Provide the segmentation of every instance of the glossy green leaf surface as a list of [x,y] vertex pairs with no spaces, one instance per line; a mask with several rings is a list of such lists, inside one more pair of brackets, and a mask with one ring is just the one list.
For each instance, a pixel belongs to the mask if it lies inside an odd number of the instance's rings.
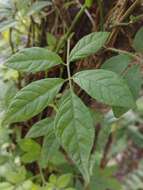
[[94,132],[93,121],[88,108],[86,107],[79,97],[78,97],[72,92],[71,94],[70,91],[68,95],[61,104],[59,111],[56,117],[55,126],[55,132],[58,139],[60,143],[64,148],[67,152],[73,161],[74,161],[84,177],[86,181],[89,181],[89,162],[90,154],[93,143],[94,136]]
[[41,71],[46,71],[51,68],[57,65],[62,63],[62,59],[55,53],[46,49],[37,47],[32,47],[34,48],[28,48],[24,49],[10,57],[7,61],[5,65],[10,68],[23,72],[29,72],[33,73]]
[[31,118],[39,113],[50,104],[58,92],[63,83],[63,80],[58,78],[47,78],[49,79],[44,79],[37,81],[33,82],[25,87],[16,94],[16,95],[9,106],[4,122],[11,122],[9,123],[24,121]]
[[90,34],[89,34],[84,37],[80,40],[79,41],[72,50],[70,54],[70,60],[71,62],[77,60],[82,59],[88,56],[98,52],[103,46],[108,38],[109,34],[108,32],[95,32]]
[[99,69],[97,70],[88,70],[79,72],[74,75],[73,80],[84,90],[92,97],[99,101],[108,105],[114,106],[127,107],[134,107],[135,105],[135,103],[132,95],[129,88],[124,80],[115,73],[107,70]]

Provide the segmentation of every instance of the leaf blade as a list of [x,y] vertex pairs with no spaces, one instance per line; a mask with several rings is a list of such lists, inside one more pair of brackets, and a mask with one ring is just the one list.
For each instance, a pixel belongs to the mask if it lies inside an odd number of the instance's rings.
[[102,48],[106,41],[109,35],[109,33],[107,32],[95,32],[93,33],[92,33],[84,37],[80,40],[79,41],[72,50],[70,54],[70,62],[80,59],[82,59],[86,57],[95,53]]
[[118,73],[116,74],[121,74],[128,66],[131,62],[132,60],[133,59],[129,56],[124,54],[119,54],[121,55],[114,56],[106,60],[101,67],[101,69],[104,69],[112,71]]
[[41,120],[33,125],[28,132],[26,136],[28,138],[36,138],[42,136],[44,136],[50,132],[48,131],[52,129],[49,128],[53,128],[53,118],[47,118],[42,120]]
[[37,47],[32,47],[34,48],[28,48],[24,49],[19,52],[15,54],[10,58],[7,61],[5,65],[13,69],[23,72],[30,72],[35,73],[41,71],[45,71],[53,67],[62,63],[62,59],[55,53],[46,49]]
[[105,104],[113,106],[126,107],[134,107],[135,105],[135,103],[131,93],[129,89],[124,80],[115,73],[113,72],[101,69],[96,69],[98,70],[90,70],[82,71],[78,73],[75,74],[73,78],[74,82],[76,83],[92,97],[101,102]]
[[141,72],[140,70],[140,66],[138,65],[132,65],[126,72],[124,78],[126,81],[136,101],[137,97],[138,98],[142,83],[143,83],[142,78]]
[[60,143],[64,148],[76,164],[81,172],[85,179],[85,180],[89,181],[89,159],[92,146],[93,145],[94,133],[93,121],[88,109],[78,97],[72,92],[67,96],[63,102],[60,107],[59,112],[56,117],[55,124],[55,130],[56,136]]
[[4,120],[4,123],[11,122],[11,123],[16,122],[24,121],[27,120],[36,115],[39,113],[50,104],[58,92],[62,85],[64,81],[63,79],[55,78],[46,78],[48,79],[44,79],[37,81],[33,82],[19,91],[13,99],[9,107]]
[[31,139],[23,139],[19,141],[18,144],[20,148],[24,153],[22,156],[22,161],[26,163],[30,163],[39,159],[41,150],[41,146],[35,141]]
[[142,44],[143,38],[143,27],[141,27],[136,34],[134,40],[133,41],[133,45],[134,49],[138,52],[141,52],[142,54],[143,50],[143,42]]
[[42,168],[45,168],[47,165],[52,159],[52,157],[55,153],[56,152],[57,152],[59,148],[59,144],[55,136],[54,130],[50,129],[52,130],[49,130],[49,132],[44,138],[43,147],[42,145],[41,155],[40,164]]

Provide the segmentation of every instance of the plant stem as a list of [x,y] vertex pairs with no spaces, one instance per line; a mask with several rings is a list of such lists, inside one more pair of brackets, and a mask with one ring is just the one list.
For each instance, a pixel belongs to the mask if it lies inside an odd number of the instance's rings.
[[42,169],[40,165],[38,163],[39,169],[39,170],[41,178],[43,185],[47,184],[46,183],[46,182]]
[[[141,1],[142,0],[135,0],[135,1],[127,10],[119,20],[118,23],[118,25],[123,22],[126,18],[130,16],[130,15],[136,7]],[[116,29],[112,31],[108,39],[107,45],[112,39],[112,38],[117,31]]]
[[136,18],[132,20],[132,19],[128,22],[123,22],[114,24],[111,28],[117,27],[120,26],[127,26],[135,23],[143,19],[143,14],[139,15],[134,17]]
[[68,79],[70,87],[70,90],[72,90],[72,84],[71,79],[70,66],[69,56],[70,52],[70,39],[68,39],[67,42],[67,67]]
[[9,44],[11,48],[12,54],[14,54],[15,53],[14,46],[12,39],[12,35],[13,29],[11,27],[9,30]]
[[99,6],[100,16],[100,30],[103,31],[104,29],[104,19],[103,6],[103,0],[97,0],[98,6]]
[[122,17],[121,20],[121,22],[129,16],[136,7],[141,1],[142,0],[136,0],[128,9]]
[[138,57],[138,56],[133,53],[127,51],[114,48],[108,48],[106,49],[117,53],[122,53],[130,56],[137,60],[137,61],[141,62],[142,60],[142,59]]
[[87,6],[83,5],[80,10],[77,14],[72,23],[66,34],[61,38],[57,46],[56,51],[57,52],[60,50],[65,43],[69,37],[74,27],[79,20],[80,18],[83,14],[86,8],[86,7]]

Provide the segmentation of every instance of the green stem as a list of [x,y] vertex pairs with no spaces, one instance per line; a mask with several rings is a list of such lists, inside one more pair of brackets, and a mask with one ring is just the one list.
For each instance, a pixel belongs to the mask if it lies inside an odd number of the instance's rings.
[[72,23],[67,32],[60,40],[57,46],[56,51],[57,52],[61,49],[69,37],[72,31],[76,24],[79,20],[80,18],[83,14],[86,8],[86,7],[87,6],[83,5],[80,10],[77,14]]
[[42,169],[40,165],[39,166],[39,170],[41,178],[43,185],[47,184],[46,183],[46,182]]
[[70,52],[70,39],[68,39],[67,44],[67,67],[68,79],[70,87],[70,90],[72,90],[72,83],[71,79],[70,66],[69,56]]
[[134,54],[130,52],[127,51],[114,48],[108,48],[106,49],[117,53],[122,53],[128,55],[132,57],[140,62],[142,61],[141,58],[140,58]]

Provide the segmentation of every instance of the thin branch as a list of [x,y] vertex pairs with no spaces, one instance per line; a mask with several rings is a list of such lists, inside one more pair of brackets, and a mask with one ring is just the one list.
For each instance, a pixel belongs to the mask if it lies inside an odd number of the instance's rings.
[[68,77],[70,88],[71,91],[72,89],[72,83],[71,79],[70,66],[69,58],[70,50],[70,39],[68,39],[67,44],[67,69]]
[[125,13],[121,18],[121,22],[127,18],[133,11],[136,7],[141,1],[142,0],[136,0],[128,9]]
[[108,138],[108,140],[105,146],[105,147],[104,151],[103,156],[100,163],[100,168],[104,169],[106,167],[108,160],[108,154],[110,150],[112,144],[113,138],[113,134],[111,133]]
[[62,48],[69,37],[72,31],[79,20],[83,14],[86,8],[86,7],[87,6],[83,5],[80,10],[77,14],[72,23],[66,34],[62,37],[57,46],[56,51],[57,52]]

